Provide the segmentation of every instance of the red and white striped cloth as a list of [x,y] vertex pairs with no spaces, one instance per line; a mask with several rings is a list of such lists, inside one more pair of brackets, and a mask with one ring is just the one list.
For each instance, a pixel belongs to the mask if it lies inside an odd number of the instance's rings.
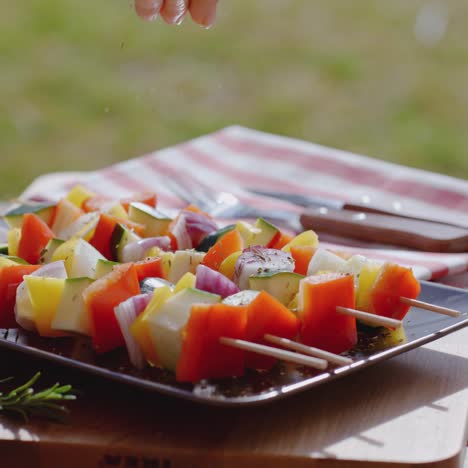
[[[351,202],[366,202],[385,207],[397,203],[409,214],[429,216],[435,220],[458,223],[468,227],[468,182],[442,175],[389,163],[378,160],[301,141],[234,126],[209,135],[90,173],[61,174],[44,176],[35,181],[24,194],[61,197],[74,182],[79,182],[99,193],[124,196],[137,191],[156,191],[161,207],[178,208],[184,205],[171,191],[165,182],[172,174],[182,171],[198,178],[216,190],[233,192],[242,200],[255,206],[299,212],[298,208],[288,203],[257,196],[244,191],[241,187],[272,189],[313,195]],[[464,272],[468,269],[468,253],[452,254],[440,254],[381,248],[346,241],[346,245],[323,243],[339,250],[360,252],[367,256],[412,265],[419,279],[436,279],[449,275]]]

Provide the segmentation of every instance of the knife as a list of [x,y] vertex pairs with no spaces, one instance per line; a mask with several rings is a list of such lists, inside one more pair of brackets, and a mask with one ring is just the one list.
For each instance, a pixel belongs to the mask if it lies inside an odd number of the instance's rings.
[[462,227],[409,216],[403,216],[399,213],[394,213],[365,205],[351,204],[339,201],[301,195],[284,192],[277,192],[255,189],[249,190],[250,192],[273,198],[281,199],[306,208],[300,216],[301,225],[306,229],[312,229],[319,232],[364,240],[370,242],[402,246],[408,248],[433,252],[468,252],[468,229]]
[[278,199],[289,202],[293,204],[307,208],[312,207],[320,207],[338,210],[346,210],[355,211],[363,213],[373,213],[427,221],[434,223],[455,226],[464,228],[468,228],[467,224],[460,222],[458,223],[440,220],[429,216],[409,214],[402,211],[398,204],[392,204],[386,209],[364,203],[352,203],[339,200],[312,195],[308,195],[288,192],[249,188],[244,188],[249,192],[259,195]]

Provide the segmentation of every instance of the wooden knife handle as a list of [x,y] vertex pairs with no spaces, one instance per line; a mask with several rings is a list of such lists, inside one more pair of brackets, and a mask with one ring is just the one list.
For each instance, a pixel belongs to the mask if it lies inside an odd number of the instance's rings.
[[371,242],[396,245],[414,249],[435,252],[468,252],[468,230],[459,227],[427,221],[381,214],[319,208],[310,208],[302,213],[300,220],[304,228],[345,237],[355,238]]

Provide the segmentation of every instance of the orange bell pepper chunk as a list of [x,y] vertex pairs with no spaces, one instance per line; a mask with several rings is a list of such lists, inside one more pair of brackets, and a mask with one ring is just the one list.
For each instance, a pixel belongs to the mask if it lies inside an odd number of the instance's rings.
[[237,229],[235,229],[222,236],[208,251],[205,256],[202,263],[212,269],[218,271],[221,264],[228,256],[243,249],[243,241],[241,235]]
[[353,347],[357,342],[356,318],[339,314],[336,310],[337,305],[355,309],[354,276],[336,273],[329,273],[305,278],[301,283],[299,295],[302,295],[302,306],[299,310],[299,317],[302,322],[300,332],[301,341],[305,344],[335,353],[341,353]]
[[308,266],[312,258],[316,251],[316,247],[308,246],[296,246],[292,245],[290,252],[295,261],[295,267],[294,272],[300,274],[305,275],[307,274]]
[[153,208],[155,208],[157,204],[157,195],[153,192],[142,192],[140,193],[136,193],[128,197],[120,199],[120,202],[124,209],[128,212],[130,203],[137,202],[145,204]]
[[[299,330],[299,321],[295,315],[286,307],[270,295],[262,290],[258,295],[247,307],[247,312],[248,320],[246,330],[246,340],[270,346],[273,346],[264,340],[264,335],[268,333],[277,336],[289,339],[293,339],[297,334]],[[276,360],[275,358],[264,356],[251,352],[246,352],[246,366],[250,368],[268,370],[275,364]]]
[[410,306],[401,302],[399,297],[406,297],[412,299],[416,299],[420,292],[420,285],[418,281],[414,276],[411,268],[407,268],[396,264],[386,263],[382,268],[372,287],[370,298],[371,308],[370,312],[383,316],[390,317],[398,320],[402,320],[410,309]]
[[184,337],[181,355],[177,364],[176,379],[180,382],[196,382],[205,378],[219,378],[243,375],[245,368],[244,364],[245,352],[241,350],[224,345],[219,342],[219,337],[226,337],[244,339],[247,320],[246,307],[223,304],[205,305],[192,305],[191,314],[184,331]]
[[81,208],[86,212],[101,211],[102,208],[114,200],[112,198],[100,195],[96,195],[91,197],[90,197],[83,201]]
[[122,302],[131,297],[140,293],[137,271],[134,264],[122,264],[114,267],[112,271],[96,281],[83,291],[83,297],[90,317],[92,338],[95,351],[99,353],[103,353],[124,345],[124,339],[114,313],[114,308]]
[[154,257],[134,263],[137,275],[139,281],[151,277],[164,278],[164,275],[162,265],[162,259],[159,257]]

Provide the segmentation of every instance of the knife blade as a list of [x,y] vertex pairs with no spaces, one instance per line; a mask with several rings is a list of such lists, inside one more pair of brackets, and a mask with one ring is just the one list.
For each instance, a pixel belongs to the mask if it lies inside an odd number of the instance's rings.
[[363,210],[370,207],[346,203],[339,201],[283,192],[277,192],[255,189],[249,191],[264,196],[285,200],[300,206],[306,207],[304,211],[300,216],[300,222],[305,229],[312,229],[324,233],[363,240],[372,243],[389,244],[423,251],[452,253],[468,251],[468,229],[462,227],[434,221],[391,213],[387,211],[374,208]]
[[408,219],[422,220],[437,224],[454,226],[466,229],[468,226],[462,222],[457,223],[444,220],[440,220],[430,216],[418,215],[403,212],[398,205],[389,204],[389,208],[386,209],[364,203],[352,203],[339,200],[312,195],[308,195],[289,192],[269,190],[253,188],[246,188],[245,190],[258,195],[283,200],[302,207],[309,208],[317,207],[318,208],[327,208],[333,210],[347,210],[355,212],[380,214],[389,216],[393,216]]

